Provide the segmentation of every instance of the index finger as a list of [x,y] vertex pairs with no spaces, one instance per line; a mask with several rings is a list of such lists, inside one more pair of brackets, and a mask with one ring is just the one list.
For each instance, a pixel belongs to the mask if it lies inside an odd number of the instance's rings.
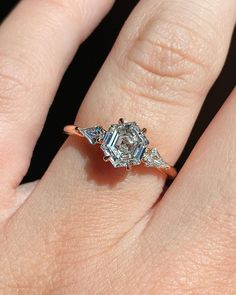
[[113,4],[113,0],[104,0],[100,1],[94,0],[39,0],[35,1],[23,0],[19,4],[3,23],[0,28],[0,204],[0,209],[10,205],[8,196],[12,194],[26,172],[29,164],[34,146],[43,126],[49,108],[61,79],[79,45],[87,36]]

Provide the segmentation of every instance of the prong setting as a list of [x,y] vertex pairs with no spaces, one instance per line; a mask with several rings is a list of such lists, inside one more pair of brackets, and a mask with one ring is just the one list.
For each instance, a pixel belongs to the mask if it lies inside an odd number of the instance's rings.
[[126,169],[129,173],[132,169],[133,168],[129,165],[128,166],[127,164]]
[[145,129],[144,127],[142,130],[142,134],[143,132],[145,134],[147,131],[146,127]]
[[90,144],[94,145],[99,144],[104,154],[103,160],[106,162],[110,162],[115,168],[122,167],[129,171],[135,166],[139,165],[142,163],[147,167],[152,167],[156,168],[169,177],[174,178],[177,174],[176,169],[165,162],[158,152],[156,148],[149,148],[149,142],[145,134],[148,130],[145,128],[141,129],[136,122],[127,122],[121,117],[118,122],[118,123],[110,125],[106,131],[100,124],[93,127],[85,128],[79,127],[75,125],[69,125],[64,127],[64,132],[69,135],[73,135],[86,138]]
[[97,138],[99,139],[96,139],[96,143],[100,145],[104,142],[103,141],[101,138]]
[[110,158],[110,156],[104,156],[103,159],[105,162],[108,162]]
[[118,122],[118,123],[122,125],[122,124],[126,123],[125,122],[123,118],[120,118]]
[[141,163],[143,155],[149,143],[147,139],[138,125],[134,122],[126,122],[123,124],[114,124],[109,127],[105,136],[104,135],[103,144],[100,146],[106,156],[109,155],[111,164],[116,168],[119,167],[123,167],[139,165]]

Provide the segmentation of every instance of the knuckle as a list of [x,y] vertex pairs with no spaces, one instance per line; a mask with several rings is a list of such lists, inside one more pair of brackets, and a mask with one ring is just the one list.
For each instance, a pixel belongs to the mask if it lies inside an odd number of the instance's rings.
[[[35,70],[39,68],[35,59],[34,65],[29,63],[26,59],[24,60],[11,56],[8,54],[1,53],[0,56],[0,113],[5,116],[8,116],[9,113],[12,114],[12,112],[17,114],[20,110],[19,108],[22,104],[26,97],[28,97],[32,90],[35,86],[33,81],[36,81],[40,71],[38,72]],[[28,105],[26,103],[25,107]]]
[[66,16],[78,19],[78,13],[81,18],[83,16],[82,12],[83,8],[82,6],[86,6],[87,5],[82,5],[81,1],[65,0],[40,0],[40,2],[44,5],[48,7],[52,10],[54,15],[59,16]]
[[209,74],[209,67],[211,63],[209,57],[212,53],[211,45],[198,33],[187,27],[176,23],[177,22],[152,19],[144,27],[144,28],[133,41],[125,55],[119,56],[119,60],[116,61],[129,82],[128,88],[144,96],[153,97],[162,97],[166,90],[183,94],[184,92],[188,92],[199,94],[204,80],[206,80]]
[[24,64],[24,66],[18,61],[14,60],[8,56],[4,56],[1,60],[0,73],[0,87],[1,98],[7,97],[11,97],[11,93],[18,93],[24,91],[24,92],[28,90],[29,88],[29,81],[30,73],[25,73],[28,72],[28,67],[27,70]]
[[69,8],[71,3],[71,1],[59,0],[41,0],[37,2],[42,2],[42,3],[55,9],[63,11],[65,9]]

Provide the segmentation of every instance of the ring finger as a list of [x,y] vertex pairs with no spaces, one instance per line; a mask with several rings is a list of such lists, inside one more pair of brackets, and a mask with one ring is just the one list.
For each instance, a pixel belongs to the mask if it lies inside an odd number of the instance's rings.
[[[209,89],[222,67],[228,48],[234,24],[236,7],[234,0],[228,1],[194,1],[180,0],[158,1],[151,0],[140,2],[130,17],[109,57],[86,97],[77,117],[78,125],[86,127],[98,124],[106,126],[117,121],[119,117],[138,122],[140,126],[148,128],[147,134],[152,146],[157,146],[164,159],[171,164],[176,161],[184,146],[203,101]],[[150,169],[135,169],[130,174],[120,169],[116,169],[99,159],[98,150],[74,138],[70,138],[60,151],[30,199],[16,216],[24,217],[24,223],[32,224],[32,217],[43,235],[48,235],[48,224],[70,227],[65,231],[72,237],[83,235],[83,239],[77,246],[81,253],[88,250],[89,241],[96,239],[102,246],[120,238],[136,224],[148,211],[153,205],[162,191],[165,179]],[[75,227],[75,223],[81,225]]]

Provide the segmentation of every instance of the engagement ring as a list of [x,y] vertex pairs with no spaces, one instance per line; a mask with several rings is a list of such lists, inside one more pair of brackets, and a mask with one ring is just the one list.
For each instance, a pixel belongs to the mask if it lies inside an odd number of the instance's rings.
[[121,118],[117,124],[112,124],[106,131],[102,126],[98,126],[87,128],[82,128],[74,125],[66,126],[63,130],[69,135],[75,135],[86,138],[91,145],[99,144],[104,154],[104,161],[110,161],[115,168],[124,167],[128,170],[130,170],[132,166],[136,166],[143,163],[146,167],[152,167],[156,168],[161,172],[170,177],[173,178],[177,175],[176,169],[165,162],[158,152],[157,148],[149,148],[149,142],[145,134],[147,130],[145,128],[141,129],[136,122],[126,122]]

